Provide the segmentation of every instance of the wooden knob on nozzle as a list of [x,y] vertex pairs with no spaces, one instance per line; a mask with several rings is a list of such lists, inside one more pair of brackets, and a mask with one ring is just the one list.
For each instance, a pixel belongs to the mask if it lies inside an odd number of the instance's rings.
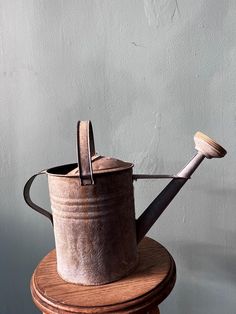
[[225,156],[227,152],[226,150],[212,139],[206,135],[201,132],[198,131],[194,136],[195,145],[195,149],[202,153],[206,158],[221,158]]

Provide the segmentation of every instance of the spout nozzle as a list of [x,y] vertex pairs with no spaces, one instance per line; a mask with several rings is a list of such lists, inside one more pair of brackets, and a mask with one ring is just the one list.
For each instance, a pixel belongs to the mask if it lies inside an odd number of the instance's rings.
[[201,153],[207,158],[209,159],[214,158],[221,158],[225,156],[227,152],[225,149],[212,139],[206,135],[201,132],[198,131],[194,136],[195,145],[195,149]]

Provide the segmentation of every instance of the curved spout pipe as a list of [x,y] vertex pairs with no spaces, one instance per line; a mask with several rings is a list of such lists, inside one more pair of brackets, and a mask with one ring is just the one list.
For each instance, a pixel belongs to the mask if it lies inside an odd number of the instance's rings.
[[137,243],[139,243],[143,238],[149,230],[150,228],[155,222],[166,208],[188,179],[178,178],[180,179],[174,178],[163,190],[153,201],[141,215],[137,220],[136,222],[137,234]]
[[177,174],[176,178],[172,179],[171,181],[153,201],[136,221],[137,233],[137,243],[139,243],[151,227],[155,222],[170,203],[172,200],[180,190],[190,177],[191,175],[203,160],[205,156],[201,153],[197,153],[185,167]]
[[197,132],[194,137],[195,147],[198,152],[182,170],[171,181],[163,190],[153,201],[136,221],[137,239],[137,243],[139,243],[151,227],[159,217],[172,200],[197,168],[205,157],[209,159],[214,158],[219,158],[223,157],[226,153],[223,147],[222,147],[210,138],[201,132]]

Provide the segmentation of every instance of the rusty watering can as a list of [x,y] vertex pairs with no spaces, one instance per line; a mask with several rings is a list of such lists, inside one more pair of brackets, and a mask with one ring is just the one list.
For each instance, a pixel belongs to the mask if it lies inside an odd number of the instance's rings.
[[[24,196],[26,203],[35,210],[49,218],[53,225],[54,229],[57,259],[57,271],[62,278],[69,282],[90,285],[98,285],[108,283],[119,279],[129,274],[136,266],[138,262],[137,245],[188,179],[203,160],[205,158],[223,157],[227,152],[220,145],[201,132],[197,132],[194,137],[197,153],[191,160],[176,176],[164,175],[133,175],[132,170],[134,164],[116,159],[97,155],[95,151],[92,126],[90,121],[78,121],[77,131],[78,163],[64,165],[45,170],[31,177],[27,182],[24,188]],[[139,218],[135,220],[133,181],[139,179],[154,179],[157,178],[173,178],[170,182],[148,207]],[[40,174],[47,174],[48,180],[52,214],[34,203],[30,197],[30,188],[35,177]]]

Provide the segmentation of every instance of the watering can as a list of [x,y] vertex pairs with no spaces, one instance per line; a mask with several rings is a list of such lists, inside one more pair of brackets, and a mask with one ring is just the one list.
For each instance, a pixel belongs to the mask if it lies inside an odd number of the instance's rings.
[[[24,188],[24,196],[26,203],[35,210],[49,218],[54,228],[58,273],[64,280],[72,283],[88,285],[99,285],[115,281],[131,273],[137,265],[138,261],[137,247],[139,243],[157,219],[186,182],[204,158],[222,158],[226,153],[225,149],[203,133],[197,132],[194,137],[197,152],[187,165],[175,176],[167,175],[155,175],[133,174],[132,169],[134,164],[113,158],[101,156],[96,154],[93,135],[92,125],[90,121],[79,121],[77,127],[77,139],[78,163],[59,166],[42,171],[30,178]],[[133,181],[140,179],[155,179],[157,178],[168,178],[172,179],[159,195],[151,203],[139,218],[135,220]],[[38,206],[30,199],[30,187],[36,176],[41,174],[47,174],[52,213]]]

